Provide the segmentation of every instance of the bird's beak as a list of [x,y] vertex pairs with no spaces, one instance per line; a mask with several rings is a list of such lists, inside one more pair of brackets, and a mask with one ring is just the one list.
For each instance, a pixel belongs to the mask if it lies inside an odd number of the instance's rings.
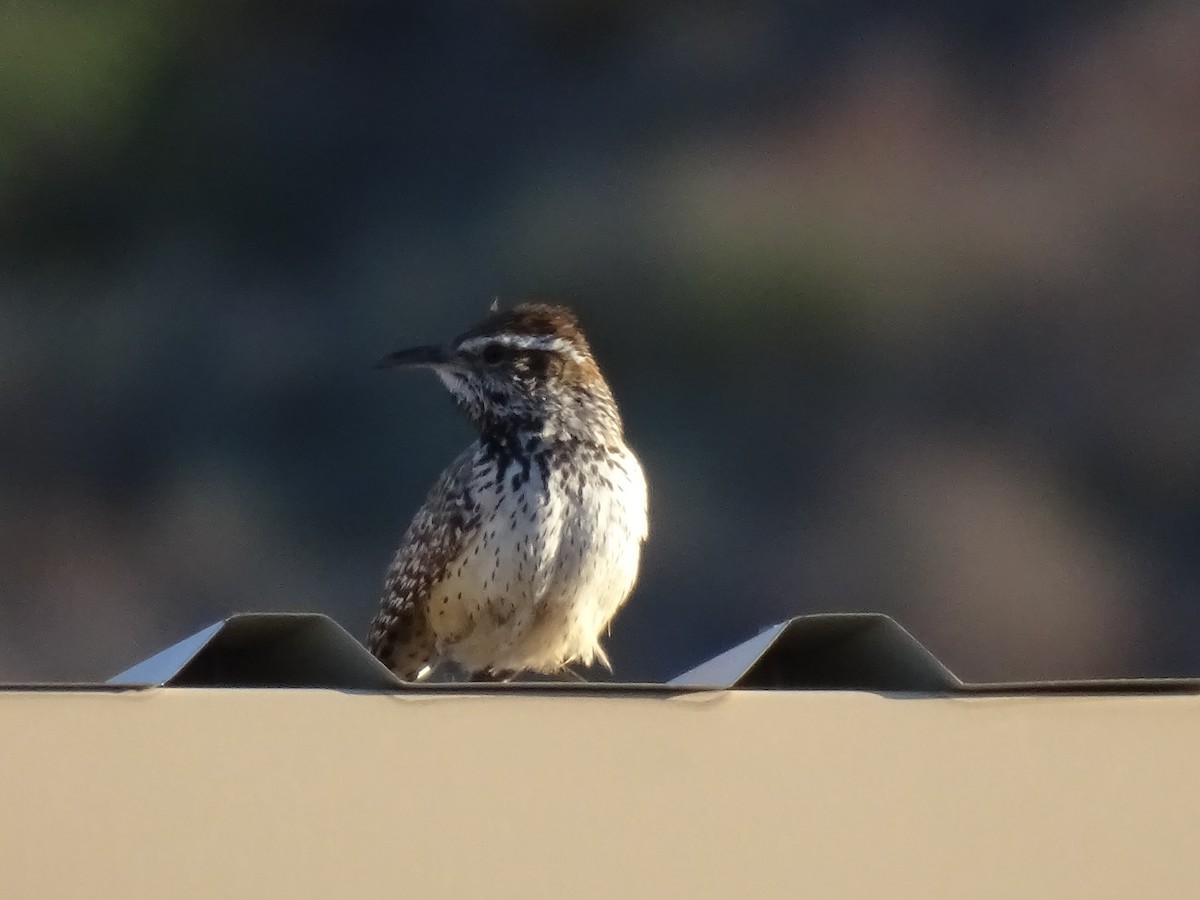
[[446,365],[452,360],[444,347],[433,345],[429,345],[400,350],[387,355],[376,364],[375,368],[379,369],[394,368],[435,368]]

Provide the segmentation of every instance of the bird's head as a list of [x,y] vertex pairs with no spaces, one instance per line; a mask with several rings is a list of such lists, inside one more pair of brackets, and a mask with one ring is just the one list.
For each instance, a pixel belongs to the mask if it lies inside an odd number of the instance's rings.
[[505,310],[497,311],[446,346],[437,345],[416,347],[391,353],[378,364],[384,368],[432,368],[459,404],[485,435],[500,432],[533,432],[551,440],[585,440],[599,444],[621,436],[621,424],[614,401],[574,315],[565,307],[538,303],[524,303]]

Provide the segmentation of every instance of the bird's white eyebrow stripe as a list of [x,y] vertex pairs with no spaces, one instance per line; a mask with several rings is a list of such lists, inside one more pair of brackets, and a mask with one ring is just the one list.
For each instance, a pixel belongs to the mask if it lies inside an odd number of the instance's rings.
[[492,344],[520,350],[536,350],[561,353],[578,360],[579,356],[577,350],[571,342],[563,338],[552,335],[524,335],[499,333],[471,338],[459,344],[459,351],[474,352]]

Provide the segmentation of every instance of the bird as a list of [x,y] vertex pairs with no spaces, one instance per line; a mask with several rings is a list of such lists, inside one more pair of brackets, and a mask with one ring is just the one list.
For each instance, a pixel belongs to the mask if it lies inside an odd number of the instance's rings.
[[447,664],[472,681],[507,681],[524,672],[577,677],[571,665],[612,667],[600,639],[633,590],[648,529],[648,488],[643,468],[626,441],[620,411],[573,312],[561,304],[528,301],[500,311],[494,303],[487,318],[446,345],[420,346],[389,353],[378,367],[432,370],[473,425],[478,437],[444,471],[413,518],[386,573],[381,601],[366,641],[367,649],[403,681],[420,681]]

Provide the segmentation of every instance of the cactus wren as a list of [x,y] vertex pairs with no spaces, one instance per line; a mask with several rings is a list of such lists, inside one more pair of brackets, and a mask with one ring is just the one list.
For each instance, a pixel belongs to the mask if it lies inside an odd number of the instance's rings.
[[424,346],[392,353],[379,366],[431,368],[480,432],[477,440],[444,472],[413,520],[388,571],[380,609],[371,626],[367,648],[403,680],[420,680],[441,662],[454,663],[474,680],[504,679],[525,670],[556,674],[576,660],[587,666],[596,660],[610,668],[599,637],[633,588],[647,528],[647,487],[641,466],[625,442],[619,411],[573,314],[563,307],[529,303],[498,312],[457,338],[450,347]]

